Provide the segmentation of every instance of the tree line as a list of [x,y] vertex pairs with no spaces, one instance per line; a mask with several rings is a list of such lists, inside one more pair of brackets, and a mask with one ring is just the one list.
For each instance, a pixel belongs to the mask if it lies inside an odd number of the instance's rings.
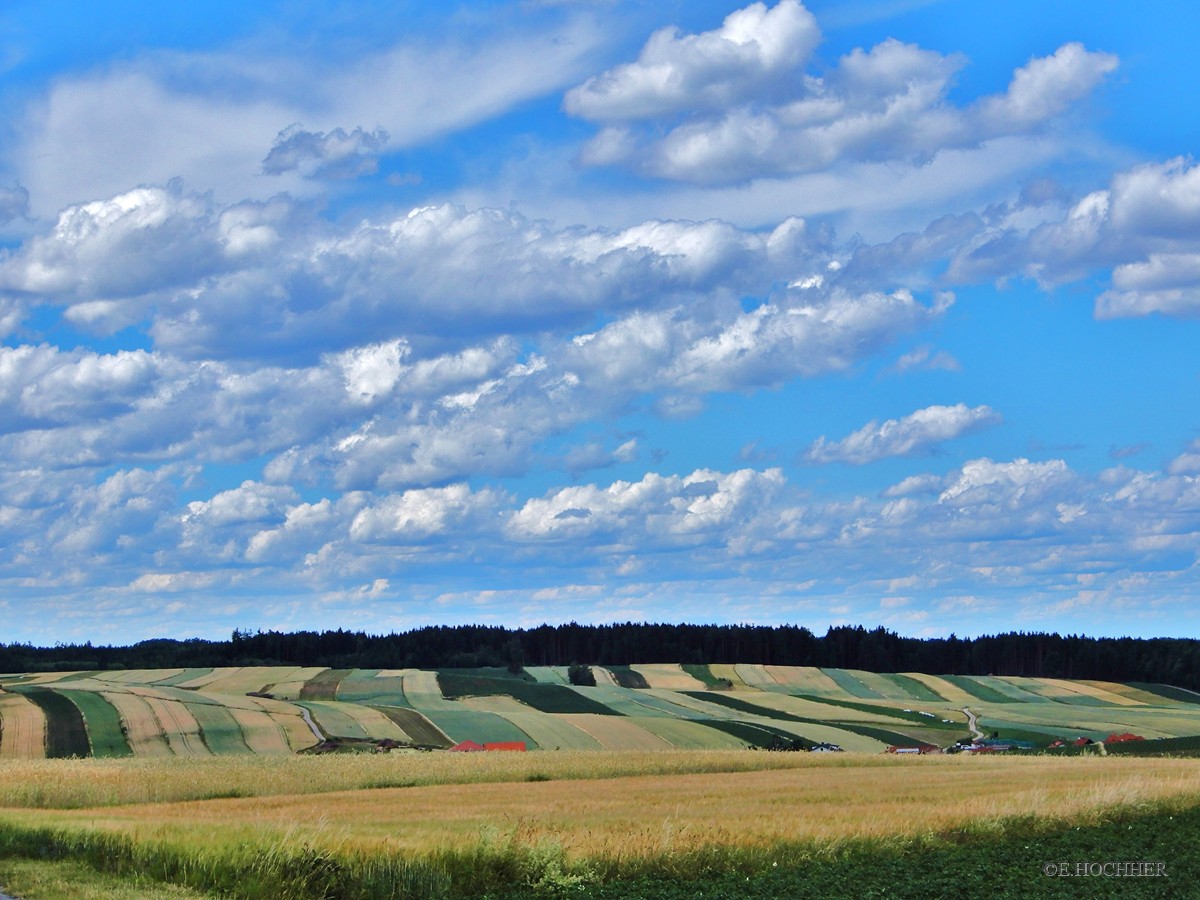
[[506,666],[515,671],[526,665],[623,665],[652,662],[765,664],[854,668],[880,672],[922,672],[934,674],[1004,675],[1157,682],[1200,690],[1200,641],[1188,638],[1116,638],[1017,632],[975,637],[910,638],[880,627],[870,630],[860,626],[833,627],[821,636],[798,624],[779,626],[627,623],[592,625],[574,623],[513,629],[496,626],[430,626],[382,636],[345,630],[284,632],[235,630],[228,641],[155,639],[126,646],[95,646],[91,643],[37,647],[23,643],[0,644],[0,672],[94,670],[284,664],[341,668],[468,668]]

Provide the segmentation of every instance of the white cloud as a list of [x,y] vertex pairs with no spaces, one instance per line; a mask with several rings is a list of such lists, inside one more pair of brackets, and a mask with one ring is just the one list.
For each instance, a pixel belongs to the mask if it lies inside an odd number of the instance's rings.
[[902,418],[880,422],[873,420],[841,440],[832,442],[822,436],[807,450],[806,459],[817,464],[837,462],[859,465],[890,457],[915,455],[935,451],[941,443],[1000,422],[1000,417],[988,406],[970,408],[960,403],[953,406],[931,406],[914,412]]
[[699,108],[718,109],[768,92],[790,71],[804,62],[821,38],[814,18],[797,0],[782,0],[772,10],[758,2],[728,15],[719,29],[697,35],[680,35],[676,28],[664,28],[650,37],[635,63],[626,64],[592,78],[567,93],[563,106],[571,114],[598,121],[639,119]]
[[[986,141],[1043,130],[1094,89],[1118,65],[1114,55],[1090,52],[1073,42],[1016,70],[1006,93],[982,98],[968,107],[956,107],[947,100],[952,77],[965,62],[889,38],[868,51],[856,48],[824,75],[806,74],[803,68],[819,36],[814,18],[798,3],[786,0],[770,11],[758,3],[732,14],[719,30],[681,37],[673,28],[654,33],[636,63],[619,66],[568,92],[564,105],[569,113],[608,124],[583,151],[582,160],[593,165],[627,165],[646,175],[705,183],[733,183],[769,176],[819,171],[850,161],[927,161],[949,148],[975,147]],[[764,38],[769,23],[772,40]]]
[[377,157],[387,145],[388,133],[381,128],[367,134],[360,126],[348,133],[340,127],[326,133],[307,131],[297,123],[280,132],[266,157],[262,161],[263,174],[276,175],[291,171],[300,171],[308,178],[354,178],[378,171]]
[[1096,297],[1095,316],[1106,319],[1159,314],[1193,318],[1200,315],[1200,259],[1193,246],[1200,233],[1200,167],[1180,158],[1162,163],[1147,163],[1113,176],[1109,188],[1091,192],[1055,220],[1038,220],[1032,228],[1006,223],[982,231],[956,251],[948,276],[959,281],[986,275],[1004,277],[1019,272],[1047,286],[1080,279],[1110,267],[1112,287]]
[[38,215],[50,215],[68,205],[125,191],[131,185],[166,182],[180,176],[200,192],[215,191],[218,203],[243,198],[265,199],[279,190],[306,191],[298,172],[263,179],[260,164],[281,130],[298,121],[327,138],[348,122],[370,123],[388,131],[390,148],[403,149],[493,117],[522,102],[565,86],[582,74],[581,65],[603,34],[584,16],[569,16],[548,24],[480,22],[478,29],[462,28],[454,39],[435,43],[374,41],[377,48],[357,56],[328,50],[281,53],[259,47],[215,51],[143,53],[97,70],[56,78],[30,108],[28,118],[16,129],[20,137],[6,152]]

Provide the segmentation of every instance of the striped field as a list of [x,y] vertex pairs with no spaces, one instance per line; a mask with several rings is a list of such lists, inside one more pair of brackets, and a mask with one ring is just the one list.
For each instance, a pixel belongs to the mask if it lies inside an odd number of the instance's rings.
[[1040,678],[885,673],[806,666],[660,663],[592,667],[597,686],[570,685],[565,666],[537,666],[515,674],[504,670],[337,669],[293,666],[261,666],[0,675],[0,758],[282,756],[315,749],[368,749],[385,741],[387,747],[445,748],[456,742],[521,742],[530,750],[609,750],[726,749],[831,743],[850,751],[877,753],[889,747],[946,746],[968,736],[966,708],[988,736],[1027,740],[1037,745],[1130,732],[1148,739],[1200,736],[1200,696],[1170,686]]

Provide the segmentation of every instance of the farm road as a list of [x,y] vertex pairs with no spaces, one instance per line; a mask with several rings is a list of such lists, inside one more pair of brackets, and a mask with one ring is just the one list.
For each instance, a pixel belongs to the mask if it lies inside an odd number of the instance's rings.
[[969,708],[965,707],[960,710],[965,713],[968,718],[968,726],[973,738],[978,739],[982,739],[986,736],[978,727],[978,720],[974,713]]

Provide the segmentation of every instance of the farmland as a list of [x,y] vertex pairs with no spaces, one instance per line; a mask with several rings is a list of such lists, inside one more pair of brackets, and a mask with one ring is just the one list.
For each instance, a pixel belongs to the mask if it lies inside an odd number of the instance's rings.
[[778,745],[780,738],[806,746],[823,741],[862,752],[879,752],[890,746],[947,745],[967,735],[965,707],[972,710],[984,731],[1048,746],[1055,738],[1101,740],[1112,733],[1132,732],[1150,740],[1200,735],[1200,695],[1166,685],[875,672],[795,666],[660,665],[593,667],[597,686],[572,686],[564,667],[541,666],[516,674],[503,670],[359,670],[290,666],[133,670],[0,676],[0,758],[278,755],[383,742],[440,750],[463,740],[523,743],[530,750],[716,750]]
[[[1197,874],[1186,849],[1200,820],[1200,774],[1191,760],[1084,757],[834,755],[667,750],[638,752],[569,751],[535,754],[351,754],[330,756],[8,761],[0,764],[0,879],[10,859],[66,857],[101,869],[235,897],[449,897],[562,895],[625,897],[695,897],[701,879],[726,883],[725,897],[805,896],[797,886],[860,879],[884,889],[900,864],[913,870],[912,893],[891,886],[888,896],[948,896],[960,880],[987,879],[992,896],[1008,896],[1007,879],[1025,884],[1022,896],[1064,896],[1040,876],[1045,859],[1091,858],[1098,839],[1123,858],[1167,859],[1174,878]],[[922,890],[921,877],[941,880]]]
[[806,746],[823,741],[861,752],[879,752],[888,747],[946,746],[967,735],[965,707],[974,712],[983,731],[1046,746],[1057,738],[1102,740],[1111,733],[1131,732],[1152,740],[1200,735],[1200,695],[1166,685],[1005,677],[873,673],[860,670],[756,665],[647,665],[595,667],[596,687],[570,685],[565,667],[542,666],[515,674],[503,669],[443,670],[382,670],[254,666],[198,669],[157,669],[0,676],[0,758],[125,757],[192,757],[258,754],[278,755],[383,742],[441,750],[459,741],[524,743],[529,750],[731,749],[747,746],[770,747],[785,739]]
[[[451,896],[526,894],[572,885],[598,896],[691,896],[670,887],[707,872],[713,877],[821,879],[842,865],[875,879],[874,859],[903,859],[919,846],[925,854],[992,853],[1038,834],[1051,845],[1064,834],[1103,834],[1129,819],[1126,830],[1161,831],[1161,820],[1200,825],[1200,774],[1186,757],[1200,754],[1200,695],[1163,685],[768,666],[640,665],[595,669],[596,687],[573,686],[564,667],[427,671],[269,667],[132,670],[0,676],[0,860],[57,856],[186,888],[249,897],[321,896],[320,878],[337,873],[327,896]],[[881,752],[890,746],[949,745],[968,734],[965,706],[986,733],[1046,744],[1129,731],[1147,738],[1099,754],[898,756]],[[463,740],[524,743],[529,753],[435,753]],[[746,748],[804,747],[836,742],[844,754],[746,752]],[[333,752],[384,747],[389,753]]]

